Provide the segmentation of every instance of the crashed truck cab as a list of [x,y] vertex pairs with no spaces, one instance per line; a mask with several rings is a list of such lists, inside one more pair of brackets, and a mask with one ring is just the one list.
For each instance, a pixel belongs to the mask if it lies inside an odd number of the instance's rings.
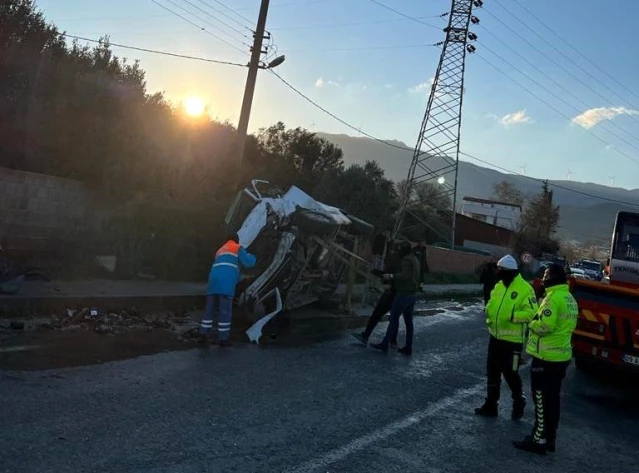
[[239,192],[226,217],[228,229],[237,233],[241,245],[258,257],[256,266],[246,272],[245,277],[238,286],[237,303],[254,324],[246,333],[252,341],[258,341],[264,325],[281,311],[290,311],[320,301],[331,299],[348,271],[350,259],[355,258],[364,261],[353,253],[356,237],[369,237],[374,229],[371,225],[345,212],[317,201],[294,185],[285,192],[265,181],[253,180],[251,185]]

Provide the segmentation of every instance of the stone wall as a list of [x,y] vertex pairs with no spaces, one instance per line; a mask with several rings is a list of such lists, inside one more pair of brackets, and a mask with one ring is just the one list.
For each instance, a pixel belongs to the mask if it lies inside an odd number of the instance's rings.
[[478,267],[487,262],[489,258],[484,256],[467,252],[446,249],[429,246],[427,248],[427,258],[430,272],[452,274],[467,275],[475,273]]
[[36,253],[52,251],[51,242],[55,240],[74,240],[82,230],[86,228],[88,210],[92,201],[91,193],[78,181],[39,174],[0,168],[0,243],[7,252],[21,252]]

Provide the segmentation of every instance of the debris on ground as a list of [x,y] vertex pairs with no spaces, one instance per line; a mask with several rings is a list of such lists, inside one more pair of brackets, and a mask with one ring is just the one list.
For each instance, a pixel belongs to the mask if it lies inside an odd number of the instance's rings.
[[162,330],[177,332],[183,335],[193,329],[196,322],[190,318],[186,312],[177,313],[171,312],[148,314],[142,314],[134,309],[129,311],[125,310],[117,312],[101,313],[96,309],[84,308],[78,311],[68,309],[66,316],[52,315],[50,324],[53,329],[65,331],[72,330],[90,330],[102,334],[115,334],[131,330],[139,330],[143,331]]

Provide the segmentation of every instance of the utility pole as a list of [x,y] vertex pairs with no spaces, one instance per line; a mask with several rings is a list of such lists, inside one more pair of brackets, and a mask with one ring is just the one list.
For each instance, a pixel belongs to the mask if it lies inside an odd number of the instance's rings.
[[260,59],[262,52],[262,48],[269,5],[269,0],[262,0],[255,32],[250,61],[248,67],[248,72],[237,132],[237,158],[241,168],[245,151],[248,126],[254,94],[258,70],[260,67]]

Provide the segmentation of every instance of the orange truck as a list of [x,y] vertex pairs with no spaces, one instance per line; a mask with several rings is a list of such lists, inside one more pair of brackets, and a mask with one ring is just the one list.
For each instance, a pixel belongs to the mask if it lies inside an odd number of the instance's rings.
[[574,278],[570,279],[571,291],[579,304],[579,316],[577,328],[573,335],[573,350],[576,366],[582,368],[595,362],[609,365],[639,373],[639,213],[627,212],[618,212],[613,233],[609,263],[605,270],[606,276],[601,282]]

